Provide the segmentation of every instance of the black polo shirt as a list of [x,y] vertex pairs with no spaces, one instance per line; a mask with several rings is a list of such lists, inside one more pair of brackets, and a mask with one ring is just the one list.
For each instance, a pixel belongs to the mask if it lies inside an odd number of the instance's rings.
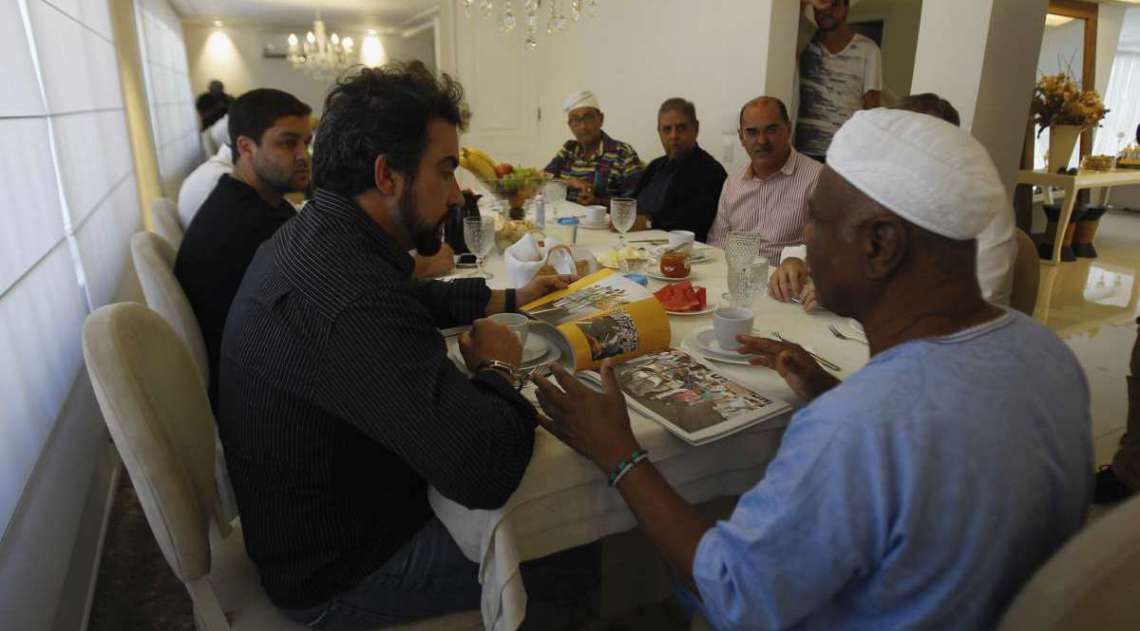
[[174,273],[186,294],[200,325],[209,357],[209,391],[211,403],[216,406],[217,381],[219,353],[225,321],[233,298],[258,247],[296,214],[291,204],[283,199],[276,207],[266,203],[250,185],[230,175],[223,175],[190,224],[178,253]]

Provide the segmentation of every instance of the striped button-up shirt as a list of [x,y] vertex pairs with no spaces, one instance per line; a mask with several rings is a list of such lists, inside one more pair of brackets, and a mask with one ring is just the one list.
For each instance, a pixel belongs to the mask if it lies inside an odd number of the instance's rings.
[[808,201],[823,168],[820,163],[792,149],[788,159],[780,170],[765,178],[755,177],[750,163],[739,172],[729,176],[724,184],[719,202],[717,216],[709,233],[708,243],[723,248],[729,232],[734,231],[758,232],[762,236],[759,252],[762,256],[778,264],[781,251],[785,246],[803,243],[802,232],[810,217]]
[[[603,133],[600,150],[589,156],[584,155],[579,144],[575,140],[567,141],[544,170],[560,178],[582,179],[591,183],[598,199],[597,203],[607,203],[610,197],[619,196],[630,196],[645,168],[633,147],[627,143],[616,140]],[[567,200],[576,201],[577,189],[570,188],[568,192]]]
[[413,260],[351,200],[321,189],[306,208],[260,247],[231,306],[222,344],[218,425],[241,516],[246,547],[269,597],[280,607],[298,609],[322,603],[376,571],[426,523],[432,514],[426,495],[429,483],[448,498],[475,509],[501,506],[516,488],[531,457],[536,422],[534,408],[501,376],[489,371],[468,379],[448,358],[446,344],[436,328],[469,322],[482,316],[491,294],[482,280],[420,282],[412,278]]

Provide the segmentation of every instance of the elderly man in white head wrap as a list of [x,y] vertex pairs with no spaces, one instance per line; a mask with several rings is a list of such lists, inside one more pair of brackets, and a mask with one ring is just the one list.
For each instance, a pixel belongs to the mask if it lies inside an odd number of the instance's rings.
[[1027,317],[984,302],[973,267],[976,238],[1006,195],[987,152],[970,135],[932,116],[881,109],[856,114],[836,135],[825,171],[811,199],[813,220],[806,234],[821,301],[836,313],[858,319],[866,328],[872,356],[867,366],[840,383],[798,346],[745,336],[738,337],[755,365],[777,369],[797,395],[811,402],[794,416],[762,481],[741,497],[730,520],[708,524],[672,489],[647,458],[629,466],[630,453],[641,453],[611,366],[603,366],[604,393],[595,393],[556,369],[561,388],[540,381],[538,398],[549,418],[542,425],[608,471],[625,470],[616,487],[688,589],[680,593],[718,629],[797,628],[842,629],[982,629],[995,627],[1022,583],[1082,524],[1091,489],[1092,466],[1087,382],[1072,354],[1055,336]]
[[[977,236],[976,268],[980,287],[986,300],[1000,306],[1008,306],[1011,299],[1013,267],[1017,252],[1016,231],[1012,210],[1008,207],[1008,200],[1002,198],[1001,207],[985,230]],[[808,281],[808,269],[804,262],[807,248],[803,245],[784,247],[779,268],[771,276],[769,282],[769,296],[782,301],[800,301],[806,311],[811,311],[816,305],[814,288]],[[959,114],[952,104],[932,92],[907,96],[899,105],[900,109],[936,116],[956,126],[960,125]]]
[[566,142],[544,170],[568,184],[568,199],[584,205],[595,204],[607,205],[611,196],[631,196],[644,167],[635,150],[627,143],[613,139],[602,131],[604,116],[595,95],[589,91],[581,91],[569,95],[562,105],[568,118],[567,122],[574,139]]

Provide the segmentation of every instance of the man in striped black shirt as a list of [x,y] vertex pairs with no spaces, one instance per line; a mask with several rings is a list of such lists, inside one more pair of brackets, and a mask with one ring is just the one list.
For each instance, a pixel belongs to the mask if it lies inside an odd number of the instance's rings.
[[[517,393],[510,378],[522,355],[518,340],[504,327],[478,318],[523,304],[567,283],[567,277],[538,279],[517,291],[490,291],[482,280],[414,281],[410,248],[429,256],[440,249],[439,231],[449,206],[463,201],[453,173],[458,165],[459,85],[446,76],[438,81],[421,63],[365,69],[339,83],[328,96],[314,150],[315,198],[259,249],[234,300],[223,336],[218,424],[241,515],[246,547],[270,599],[294,620],[316,627],[374,627],[480,605],[478,566],[465,558],[427,504],[427,486],[470,508],[501,507],[517,487],[531,457],[536,422],[533,407]],[[452,364],[437,328],[474,322],[473,333],[460,338],[461,353],[475,376],[468,379]]]

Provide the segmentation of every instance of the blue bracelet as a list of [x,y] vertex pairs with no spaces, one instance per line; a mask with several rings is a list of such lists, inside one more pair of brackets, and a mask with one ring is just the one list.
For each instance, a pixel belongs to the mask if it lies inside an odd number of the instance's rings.
[[611,487],[615,487],[620,481],[626,475],[638,464],[648,458],[648,453],[646,450],[636,449],[632,452],[629,460],[619,462],[614,471],[609,475],[608,484]]

